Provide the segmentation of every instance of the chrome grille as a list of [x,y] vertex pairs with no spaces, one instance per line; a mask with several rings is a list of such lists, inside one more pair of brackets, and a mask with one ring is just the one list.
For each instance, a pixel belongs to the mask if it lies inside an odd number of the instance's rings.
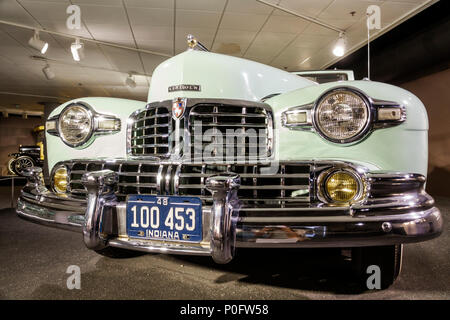
[[272,134],[272,115],[269,110],[261,106],[247,105],[218,104],[202,103],[194,106],[189,113],[189,125],[191,148],[191,158],[199,158],[202,154],[204,160],[206,155],[206,159],[218,157],[224,159],[244,159],[267,158],[271,154]]
[[231,165],[215,164],[162,164],[133,161],[99,162],[91,161],[80,161],[66,164],[69,171],[69,192],[76,196],[84,196],[86,192],[81,182],[81,177],[85,172],[107,169],[117,172],[119,176],[119,181],[116,194],[121,201],[125,200],[126,195],[130,194],[177,195],[196,196],[201,198],[206,205],[210,205],[212,201],[211,193],[205,189],[205,182],[207,177],[216,174],[230,172],[239,174],[241,178],[241,186],[238,192],[239,199],[246,205],[255,205],[286,206],[310,202],[310,164],[281,163],[276,174],[264,174],[264,170],[269,166],[260,164],[235,164]]
[[136,114],[132,115],[132,122],[129,129],[129,151],[132,156],[164,156],[168,155],[170,151],[169,144],[169,135],[171,132],[171,115],[167,107],[149,107],[144,110],[140,110]]

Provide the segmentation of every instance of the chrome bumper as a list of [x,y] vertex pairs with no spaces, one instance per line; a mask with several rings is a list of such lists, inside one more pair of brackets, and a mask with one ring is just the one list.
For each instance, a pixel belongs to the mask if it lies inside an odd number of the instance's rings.
[[[230,174],[210,177],[207,181],[207,188],[213,193],[213,206],[203,208],[203,240],[199,243],[192,243],[134,239],[127,236],[126,227],[126,203],[117,201],[112,190],[117,180],[116,174],[109,170],[91,172],[83,176],[83,182],[88,192],[87,200],[60,196],[43,187],[40,177],[40,168],[32,168],[28,174],[28,182],[18,199],[17,214],[24,219],[54,227],[82,232],[86,246],[91,249],[100,249],[106,246],[111,246],[147,252],[200,255],[209,255],[218,263],[227,263],[233,258],[237,247],[346,247],[382,245],[424,241],[436,237],[441,233],[443,221],[439,209],[435,207],[433,199],[423,191],[424,178],[417,182],[420,187],[417,193],[385,198],[367,200],[365,204],[346,207],[312,206],[289,208],[251,208],[241,207],[236,191],[239,187],[239,176]],[[394,183],[399,176],[379,175],[372,179],[385,179],[387,183]]]

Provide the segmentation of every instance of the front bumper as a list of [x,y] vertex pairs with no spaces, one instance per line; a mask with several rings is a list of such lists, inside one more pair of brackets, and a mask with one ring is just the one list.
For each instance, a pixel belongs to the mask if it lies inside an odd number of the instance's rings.
[[388,197],[368,198],[363,204],[344,207],[335,207],[310,204],[300,207],[279,208],[243,207],[239,201],[236,191],[239,187],[239,176],[230,174],[211,177],[207,179],[207,188],[213,195],[213,205],[203,207],[203,240],[199,243],[190,243],[159,240],[141,240],[128,237],[126,229],[126,203],[117,200],[112,190],[117,181],[115,173],[109,170],[91,172],[83,176],[83,183],[88,192],[87,199],[82,199],[58,195],[45,188],[42,184],[40,176],[40,168],[32,168],[28,174],[28,183],[23,189],[18,201],[17,214],[25,219],[53,227],[82,232],[86,246],[91,249],[99,249],[109,246],[148,252],[155,252],[212,256],[217,263],[227,263],[233,258],[235,249],[241,247],[259,247],[263,248],[276,247],[290,248],[375,246],[424,241],[436,237],[441,233],[443,221],[439,209],[434,206],[434,200],[422,189],[426,179],[421,175],[385,174],[371,175],[368,179],[382,181],[381,185],[407,184],[415,186],[415,190],[408,188],[403,194],[392,194]]

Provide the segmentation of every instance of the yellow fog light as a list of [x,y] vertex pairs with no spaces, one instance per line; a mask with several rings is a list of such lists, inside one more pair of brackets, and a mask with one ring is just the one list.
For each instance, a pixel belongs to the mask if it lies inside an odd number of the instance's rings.
[[61,166],[54,171],[53,180],[53,184],[54,190],[58,193],[66,193],[67,187],[67,171],[66,167],[62,166]]
[[341,203],[345,203],[350,202],[356,198],[359,192],[360,188],[359,183],[356,177],[351,173],[344,171],[338,171],[331,174],[326,178],[325,183],[325,189],[326,193],[330,200]]

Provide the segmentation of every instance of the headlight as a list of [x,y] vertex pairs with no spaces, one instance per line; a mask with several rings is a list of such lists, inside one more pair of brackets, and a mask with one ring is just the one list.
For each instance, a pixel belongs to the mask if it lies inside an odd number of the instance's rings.
[[53,174],[53,189],[58,193],[66,193],[67,189],[67,170],[65,166],[61,166],[56,169]]
[[92,135],[93,131],[93,116],[91,111],[87,108],[81,105],[74,104],[65,108],[61,113],[59,117],[58,126],[59,135],[64,142],[68,145],[72,147],[76,147],[81,145],[88,141]]
[[333,142],[344,143],[351,142],[359,138],[366,133],[369,126],[370,111],[369,104],[363,96],[347,89],[336,89],[324,95],[318,102],[314,111],[314,121],[317,131],[325,138]]

